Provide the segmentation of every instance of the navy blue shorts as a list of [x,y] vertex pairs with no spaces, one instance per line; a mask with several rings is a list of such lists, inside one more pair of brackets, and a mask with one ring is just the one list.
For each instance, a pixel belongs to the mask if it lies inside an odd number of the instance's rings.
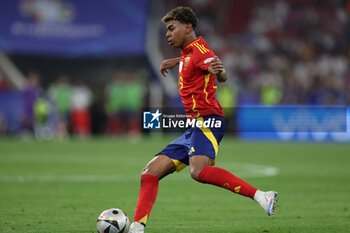
[[223,137],[226,129],[225,118],[219,116],[211,115],[197,118],[196,120],[201,122],[203,124],[197,123],[192,127],[187,130],[178,138],[174,141],[169,144],[161,151],[156,155],[163,154],[171,158],[175,165],[177,171],[181,171],[184,168],[189,165],[189,157],[196,155],[204,155],[214,160],[212,165],[216,164],[215,163],[215,159],[219,148],[219,144]]

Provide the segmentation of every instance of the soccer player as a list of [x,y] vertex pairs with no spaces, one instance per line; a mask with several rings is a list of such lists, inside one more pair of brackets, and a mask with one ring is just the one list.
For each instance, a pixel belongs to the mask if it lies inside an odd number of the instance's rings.
[[159,180],[172,173],[180,170],[189,165],[191,177],[197,181],[225,188],[233,192],[250,198],[258,202],[270,216],[275,213],[275,203],[277,199],[277,191],[262,192],[226,170],[214,166],[220,142],[224,134],[225,126],[223,109],[215,97],[216,89],[216,81],[223,82],[227,79],[226,72],[222,63],[206,43],[202,37],[196,37],[195,30],[198,21],[195,14],[189,7],[178,7],[168,12],[161,21],[166,24],[167,31],[166,36],[170,45],[181,50],[181,58],[176,58],[163,61],[160,67],[160,72],[166,77],[167,70],[179,64],[179,92],[187,114],[199,121],[203,122],[210,119],[220,123],[213,127],[205,127],[200,124],[190,128],[180,137],[168,145],[152,159],[142,171],[139,197],[135,212],[134,219],[129,232],[134,233],[143,233],[152,208],[157,196]]

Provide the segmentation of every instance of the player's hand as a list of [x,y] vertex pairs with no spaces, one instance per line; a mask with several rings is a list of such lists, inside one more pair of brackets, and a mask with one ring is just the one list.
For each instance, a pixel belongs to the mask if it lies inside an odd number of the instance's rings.
[[211,60],[211,64],[208,68],[208,71],[214,75],[217,79],[219,82],[223,82],[227,80],[226,72],[224,68],[224,66],[221,60],[220,60],[216,55],[212,61]]
[[160,67],[160,71],[165,78],[167,74],[168,73],[167,69],[171,69],[177,65],[179,63],[180,59],[181,58],[174,58],[172,59],[168,59],[163,61]]
[[216,55],[212,61],[211,60],[211,65],[209,66],[208,71],[212,73],[213,75],[217,75],[224,71],[224,66],[221,60],[220,60]]

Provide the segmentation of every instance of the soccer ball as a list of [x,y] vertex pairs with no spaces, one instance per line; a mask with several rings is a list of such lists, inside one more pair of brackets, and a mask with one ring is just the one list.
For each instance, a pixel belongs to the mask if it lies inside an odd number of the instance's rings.
[[130,223],[129,219],[125,213],[120,209],[115,208],[111,208],[111,209],[106,210],[101,213],[97,220],[97,228],[99,233],[126,233],[129,231]]

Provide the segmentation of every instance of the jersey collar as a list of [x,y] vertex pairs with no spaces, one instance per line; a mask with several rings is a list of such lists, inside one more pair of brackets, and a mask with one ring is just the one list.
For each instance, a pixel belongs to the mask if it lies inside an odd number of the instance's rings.
[[203,37],[201,36],[197,38],[187,45],[182,51],[183,53],[187,53],[189,49],[193,46],[194,43],[201,41],[203,41]]

